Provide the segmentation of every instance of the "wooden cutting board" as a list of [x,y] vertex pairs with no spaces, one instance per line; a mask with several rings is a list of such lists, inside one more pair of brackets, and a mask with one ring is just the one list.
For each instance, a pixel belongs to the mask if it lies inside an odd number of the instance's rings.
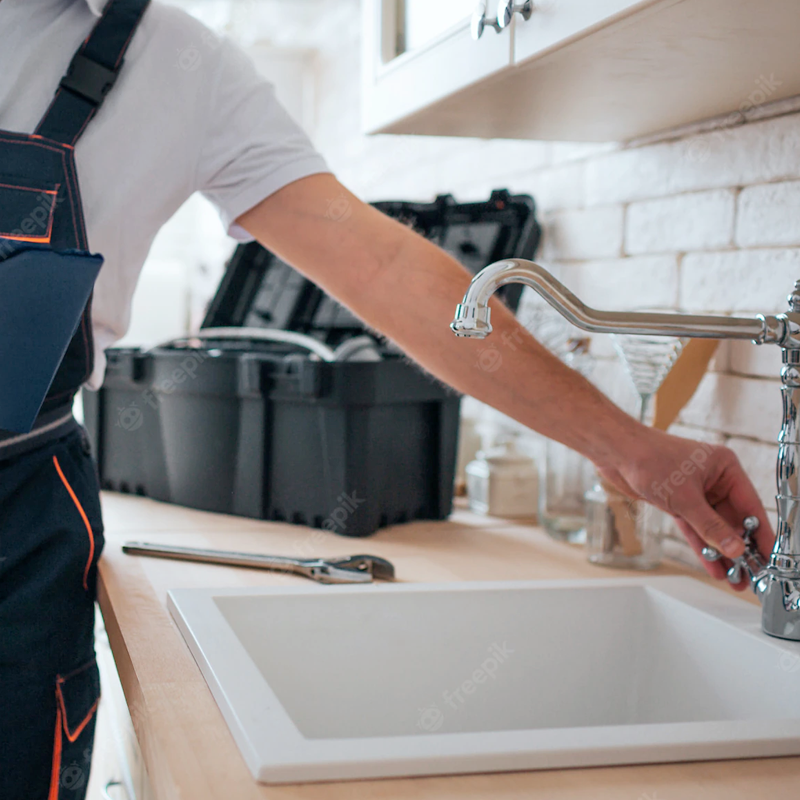
[[691,339],[686,345],[655,395],[654,402],[654,418],[652,427],[664,431],[674,422],[680,412],[693,395],[706,372],[709,364],[719,344],[719,340],[711,339]]

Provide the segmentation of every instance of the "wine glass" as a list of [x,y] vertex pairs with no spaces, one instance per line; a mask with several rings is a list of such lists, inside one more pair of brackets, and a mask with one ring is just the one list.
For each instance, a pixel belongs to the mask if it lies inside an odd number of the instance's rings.
[[646,425],[650,412],[652,399],[678,358],[689,338],[620,334],[612,334],[613,344],[628,374],[639,397],[639,421]]

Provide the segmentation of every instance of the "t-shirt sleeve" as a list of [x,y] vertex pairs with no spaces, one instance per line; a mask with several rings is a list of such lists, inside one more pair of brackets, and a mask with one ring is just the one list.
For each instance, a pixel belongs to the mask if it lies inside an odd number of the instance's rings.
[[216,75],[210,90],[205,135],[202,143],[197,170],[197,189],[218,208],[224,224],[230,235],[241,241],[250,241],[253,237],[234,222],[237,218],[266,198],[290,183],[307,176],[330,171],[323,157],[315,150],[308,137],[278,101],[272,84],[258,73],[252,62],[240,48],[228,40],[218,40],[216,51]]

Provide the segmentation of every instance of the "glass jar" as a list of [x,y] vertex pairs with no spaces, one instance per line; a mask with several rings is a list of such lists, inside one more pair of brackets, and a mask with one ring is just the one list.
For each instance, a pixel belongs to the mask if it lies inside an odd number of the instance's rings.
[[553,440],[547,440],[545,446],[545,455],[540,482],[539,520],[541,524],[552,537],[558,540],[582,544],[585,540],[586,531],[585,494],[591,483],[591,463],[580,454]]
[[535,463],[532,459],[518,451],[513,440],[508,440],[485,453],[479,452],[475,460],[467,465],[466,470],[467,492],[471,509],[477,513],[500,517],[535,517],[537,508],[537,489],[538,477]]
[[[553,440],[546,440],[544,466],[540,480],[541,491],[539,512],[540,522],[551,536],[557,540],[583,544],[586,538],[585,493],[592,483],[592,467],[590,462],[580,454]],[[594,366],[594,360],[589,351],[590,342],[588,338],[567,338],[562,360],[585,377],[590,375]]]
[[585,501],[587,523],[586,530],[586,541],[587,555],[590,562],[610,567],[647,570],[657,567],[662,559],[662,537],[666,515],[658,509],[640,500],[632,500],[611,486],[602,482],[598,479],[586,494]]

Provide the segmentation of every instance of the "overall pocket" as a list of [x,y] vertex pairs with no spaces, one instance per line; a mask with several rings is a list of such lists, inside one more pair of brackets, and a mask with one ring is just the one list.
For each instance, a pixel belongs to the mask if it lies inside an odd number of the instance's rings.
[[78,798],[84,796],[90,768],[97,708],[100,696],[100,685],[98,669],[94,658],[79,668],[56,679],[56,694],[57,712],[54,738],[49,800],[59,800],[63,798]]
[[[12,177],[0,175],[0,238],[15,242],[24,242],[40,244],[50,244],[56,205],[61,184],[48,185],[41,188],[35,188],[22,185],[22,181],[17,181]],[[0,259],[10,253],[0,251]]]
[[59,452],[53,455],[53,465],[64,492],[62,498],[66,506],[65,516],[70,515],[79,538],[76,541],[83,560],[81,569],[83,589],[91,593],[92,601],[95,596],[97,563],[104,547],[104,530],[100,500],[100,488],[93,459],[84,443],[85,439],[83,433],[79,437],[75,437]]
[[103,260],[102,256],[76,251],[57,252],[45,247],[27,246],[0,262],[0,429],[17,433],[29,432],[72,338],[79,324]]

